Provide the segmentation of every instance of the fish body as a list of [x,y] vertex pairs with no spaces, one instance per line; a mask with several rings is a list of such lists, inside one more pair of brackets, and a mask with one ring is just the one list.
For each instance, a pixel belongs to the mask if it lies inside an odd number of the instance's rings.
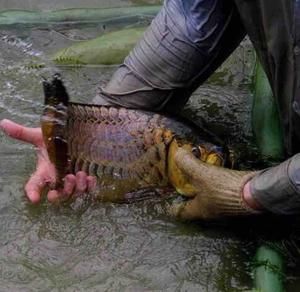
[[[140,190],[155,188],[166,188],[171,186],[181,193],[191,192],[191,186],[187,183],[186,179],[174,162],[174,156],[178,147],[183,147],[193,152],[200,159],[216,165],[223,165],[226,157],[221,148],[210,142],[213,138],[209,133],[185,121],[157,113],[111,106],[102,106],[69,102],[66,91],[59,79],[55,77],[52,83],[48,83],[44,88],[52,88],[52,98],[45,99],[46,104],[44,113],[42,117],[42,130],[50,159],[56,168],[58,184],[62,184],[62,180],[66,173],[75,173],[79,171],[83,171],[98,178],[97,191],[95,195],[102,200],[111,201],[125,201],[127,194]],[[49,95],[45,90],[45,96]]]

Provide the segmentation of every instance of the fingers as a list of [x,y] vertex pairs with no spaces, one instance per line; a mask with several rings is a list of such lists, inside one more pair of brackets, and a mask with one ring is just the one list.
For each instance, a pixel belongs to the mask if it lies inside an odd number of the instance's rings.
[[[64,188],[60,190],[50,190],[47,195],[48,201],[52,203],[56,203],[60,201],[64,201],[68,200],[72,196],[76,197],[88,192],[92,192],[96,187],[96,178],[91,176],[87,176],[84,172],[79,172],[75,175],[71,174],[67,175],[65,178]],[[35,172],[31,177],[25,187],[25,191],[27,196],[31,203],[36,204],[40,203],[41,197],[41,193],[48,183],[44,180],[43,180],[38,172]]]
[[87,176],[87,186],[88,192],[92,192],[95,191],[97,185],[97,181],[96,177],[92,176]]
[[31,203],[36,204],[40,202],[41,197],[40,193],[41,194],[42,189],[46,186],[46,182],[41,179],[39,174],[36,171],[30,178],[25,187],[25,191],[27,196]]
[[206,163],[203,162],[198,159],[190,152],[182,148],[178,148],[177,152],[175,156],[175,161],[177,165],[180,169],[186,173],[191,175],[195,175],[201,168],[207,166]]
[[52,203],[56,203],[62,200],[62,196],[60,192],[56,190],[50,190],[47,195],[47,197],[48,201]]
[[74,192],[77,196],[87,192],[92,192],[95,190],[97,182],[96,177],[92,176],[88,176],[85,172],[81,171],[80,171],[76,173],[76,183],[75,190]]
[[72,195],[73,194],[76,187],[76,177],[74,175],[70,174],[66,176],[64,182],[64,187],[63,191],[64,195],[68,196],[68,197]]
[[6,134],[7,135],[15,139],[32,144],[38,147],[42,146],[43,142],[41,128],[32,128],[26,127],[6,119],[4,119],[0,121],[0,129],[2,129]]
[[87,174],[85,173],[86,172],[80,171],[76,173],[76,186],[75,195],[77,195],[77,196],[86,192],[87,188]]
[[88,176],[85,172],[81,171],[80,171],[76,173],[76,181],[75,190],[74,192],[75,196],[79,196],[85,193],[89,193],[94,191],[96,187],[97,182],[96,177],[92,176]]
[[76,178],[74,175],[70,174],[66,176],[64,180],[64,188],[60,190],[50,190],[47,195],[48,201],[52,203],[55,203],[68,200],[74,192],[76,185]]
[[81,172],[76,173],[76,175],[70,174],[65,177],[64,182],[64,188],[61,190],[53,190],[49,191],[47,197],[49,202],[54,203],[61,201],[65,201],[72,197],[76,197],[86,194],[84,193],[92,192],[96,187],[96,178],[91,176],[86,176],[88,175],[84,172],[80,171]]
[[176,164],[181,171],[185,174],[191,184],[198,190],[203,189],[204,186],[210,188],[214,186],[216,182],[220,180],[220,177],[225,178],[231,179],[232,177],[237,171],[232,170],[214,165],[209,164],[198,159],[191,153],[182,148],[179,148],[175,156],[175,160]]

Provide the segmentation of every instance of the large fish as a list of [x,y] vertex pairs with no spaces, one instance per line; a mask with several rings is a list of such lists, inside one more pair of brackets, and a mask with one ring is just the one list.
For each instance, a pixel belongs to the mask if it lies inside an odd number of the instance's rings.
[[55,75],[51,83],[44,80],[45,106],[41,121],[42,130],[45,142],[51,162],[55,165],[57,174],[57,187],[61,187],[64,176],[68,173],[75,173],[81,170],[97,177],[97,190],[94,195],[102,200],[111,201],[126,201],[134,198],[133,194],[137,191],[157,188],[162,189],[171,187],[181,194],[190,193],[192,187],[185,176],[175,164],[173,159],[179,146],[193,152],[196,157],[209,163],[222,166],[228,161],[227,151],[213,143],[214,137],[206,131],[195,126],[189,122],[164,115],[151,112],[123,108],[119,107],[74,103],[70,102],[67,92],[59,76]]

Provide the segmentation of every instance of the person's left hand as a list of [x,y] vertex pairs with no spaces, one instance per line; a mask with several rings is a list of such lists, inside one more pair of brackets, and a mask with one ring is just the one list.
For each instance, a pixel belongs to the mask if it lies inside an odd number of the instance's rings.
[[[41,128],[31,128],[20,125],[9,120],[3,119],[5,120],[0,121],[0,128],[9,136],[20,141],[29,143],[36,147],[37,161],[36,171],[31,176],[25,186],[25,191],[29,201],[36,204],[40,202],[42,192],[48,187],[55,186],[56,175],[55,168],[49,158],[46,147],[44,143]],[[65,177],[63,189],[57,190],[52,189],[48,192],[47,197],[50,202],[55,202],[68,199],[73,195],[75,196],[83,193],[92,191],[95,188],[96,180],[93,176],[87,176],[87,174],[81,171],[75,175],[69,174]]]

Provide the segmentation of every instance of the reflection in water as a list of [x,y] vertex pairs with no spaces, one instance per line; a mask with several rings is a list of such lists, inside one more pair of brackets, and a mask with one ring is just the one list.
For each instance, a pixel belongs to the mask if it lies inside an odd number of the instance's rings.
[[[160,212],[163,202],[142,202],[132,205],[96,204],[92,205],[80,200],[69,206],[52,206],[45,202],[40,206],[31,206],[24,198],[23,185],[34,167],[34,155],[32,147],[11,140],[0,134],[0,155],[1,159],[0,180],[0,272],[1,290],[6,291],[156,291],[239,291],[251,288],[250,263],[256,246],[255,225],[249,221],[246,228],[224,224],[222,227],[176,222]],[[62,34],[48,34],[47,30],[34,29],[20,33],[16,30],[6,31],[6,35],[21,37],[15,41],[0,40],[0,119],[9,118],[29,126],[38,126],[43,102],[41,84],[41,75],[48,76],[60,69],[73,100],[86,102],[92,99],[95,94],[97,83],[107,81],[115,68],[55,68],[49,63],[45,68],[31,69],[25,66],[29,62],[45,61],[47,53],[55,50],[63,44]],[[243,102],[249,104],[249,92],[238,86],[220,87],[220,79],[199,89],[185,111],[196,120],[200,119],[200,115],[209,121],[213,130],[222,132],[231,128],[229,139],[232,145],[240,147],[248,147],[251,134],[249,123],[250,106],[245,106],[235,98],[238,94]],[[219,112],[219,118],[215,119],[215,112]],[[218,98],[221,90],[222,98]],[[36,51],[42,54],[32,54]]]

